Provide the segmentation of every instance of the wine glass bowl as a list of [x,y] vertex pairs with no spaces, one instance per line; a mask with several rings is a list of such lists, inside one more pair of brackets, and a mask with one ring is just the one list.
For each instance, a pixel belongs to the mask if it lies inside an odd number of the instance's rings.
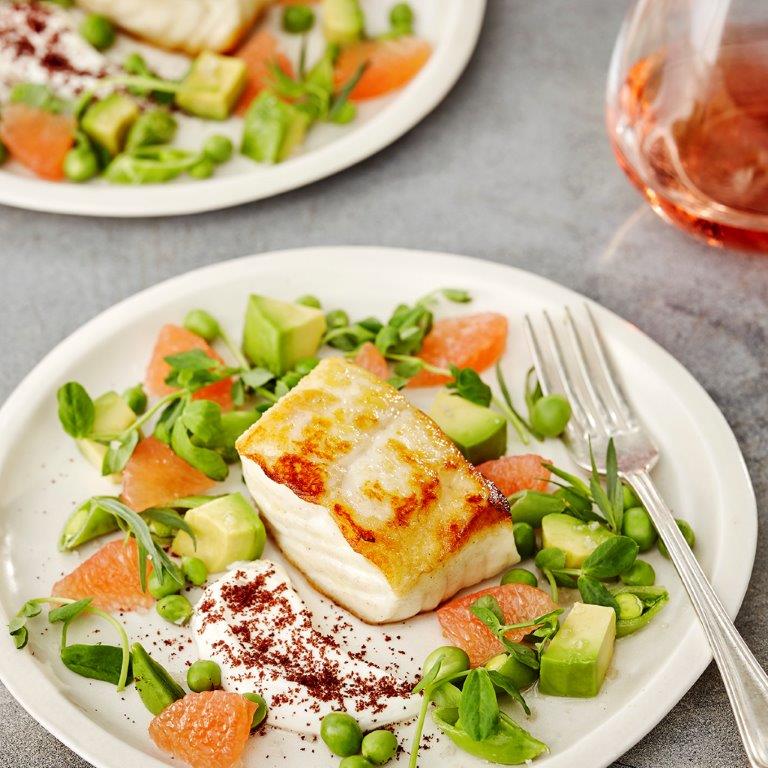
[[711,244],[768,251],[768,4],[755,0],[637,0],[627,15],[614,50],[609,73],[607,93],[607,126],[617,161],[659,215]]

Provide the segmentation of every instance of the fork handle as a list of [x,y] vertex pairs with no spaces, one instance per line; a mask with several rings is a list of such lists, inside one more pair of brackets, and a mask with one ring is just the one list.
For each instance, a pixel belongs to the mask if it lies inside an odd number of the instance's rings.
[[704,631],[723,679],[750,765],[754,768],[768,768],[768,677],[736,629],[675,522],[671,512],[660,495],[647,471],[621,473],[622,477],[633,489],[645,506],[669,554],[686,590]]

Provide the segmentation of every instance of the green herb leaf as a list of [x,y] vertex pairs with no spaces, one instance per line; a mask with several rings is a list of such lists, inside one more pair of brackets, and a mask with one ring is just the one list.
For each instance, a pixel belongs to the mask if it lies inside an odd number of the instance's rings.
[[68,382],[57,390],[58,416],[63,428],[67,434],[74,438],[82,438],[87,437],[92,433],[95,416],[95,408],[92,400],[83,386],[77,382]]
[[511,679],[502,674],[497,671],[489,670],[489,676],[493,684],[503,690],[524,709],[525,713],[530,716],[531,712],[524,698]]
[[68,623],[86,610],[91,605],[93,598],[89,597],[74,602],[59,606],[50,610],[48,616],[49,622],[54,623],[63,622]]
[[42,603],[37,600],[30,600],[23,605],[19,613],[25,617],[30,618],[38,616],[42,611]]
[[102,475],[108,475],[122,471],[135,449],[139,441],[139,430],[133,429],[128,432],[118,441],[112,442],[104,456],[102,464]]
[[617,577],[629,569],[636,560],[639,549],[637,543],[629,537],[623,536],[616,536],[608,539],[598,545],[582,564],[582,573],[602,581]]
[[275,374],[264,368],[256,367],[241,373],[240,380],[247,386],[253,389],[256,389],[265,385],[275,379]]
[[28,640],[28,629],[24,626],[22,626],[10,633],[12,637],[15,647],[20,650],[27,646]]
[[616,532],[620,532],[622,527],[623,513],[623,489],[618,477],[618,470],[616,450],[613,438],[610,438],[608,443],[606,457],[606,486],[607,496],[613,509],[613,520]]
[[174,530],[181,530],[189,535],[196,546],[196,537],[192,529],[186,521],[174,509],[157,507],[145,510],[141,513],[144,518],[153,521],[157,522]]
[[487,738],[493,733],[499,722],[499,708],[495,690],[487,670],[479,667],[470,671],[465,680],[459,705],[459,718],[467,734],[475,741],[482,741]]
[[174,452],[192,466],[199,470],[212,479],[218,481],[225,480],[229,471],[226,463],[218,452],[211,449],[195,446],[190,439],[187,429],[183,422],[177,419],[174,425],[171,436],[171,446]]
[[584,603],[610,607],[614,609],[618,618],[619,610],[619,606],[612,593],[600,582],[593,577],[581,575],[578,580],[578,588]]
[[201,444],[208,446],[216,442],[222,432],[222,412],[219,404],[209,400],[199,399],[189,401],[185,406],[181,414],[180,418],[186,428]]
[[492,393],[490,388],[473,369],[469,368],[460,369],[452,365],[450,370],[454,380],[446,385],[448,389],[453,391],[462,398],[479,405],[486,407],[490,405],[492,397]]
[[166,444],[170,444],[172,430],[175,423],[183,411],[188,401],[188,397],[182,397],[168,404],[163,410],[154,428],[153,436]]
[[493,595],[484,595],[473,602],[470,607],[470,612],[484,623],[493,632],[497,631],[497,628],[504,624],[505,620],[504,614],[498,601]]
[[[123,662],[123,648],[109,645],[73,644],[61,649],[61,659],[65,666],[73,672],[86,678],[100,680],[115,685],[119,684]],[[131,674],[129,665],[128,677],[130,680]]]
[[464,289],[444,288],[440,290],[445,298],[452,302],[459,303],[468,303],[472,301],[470,293]]

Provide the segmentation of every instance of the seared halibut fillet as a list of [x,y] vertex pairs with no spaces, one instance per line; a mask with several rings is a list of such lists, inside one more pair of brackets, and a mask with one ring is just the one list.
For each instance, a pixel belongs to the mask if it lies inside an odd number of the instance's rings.
[[237,442],[247,485],[283,553],[319,590],[365,621],[376,623],[397,621],[430,609],[463,588],[493,575],[519,561],[506,499],[473,468],[436,424],[388,383],[342,358],[326,359],[262,416]]
[[231,49],[251,27],[262,10],[272,4],[275,0],[77,0],[79,5],[88,11],[105,15],[127,32],[163,48],[183,51],[193,55],[205,50],[221,52]]

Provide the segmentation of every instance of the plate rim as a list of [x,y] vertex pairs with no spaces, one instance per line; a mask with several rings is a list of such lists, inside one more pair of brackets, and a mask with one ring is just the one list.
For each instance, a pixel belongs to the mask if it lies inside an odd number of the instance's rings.
[[265,180],[259,170],[170,185],[164,184],[129,186],[111,185],[112,194],[103,194],[107,186],[54,182],[19,175],[0,169],[0,204],[27,210],[70,215],[124,218],[151,218],[185,215],[223,209],[275,196],[336,174],[376,154],[400,138],[418,124],[444,100],[468,65],[477,44],[483,24],[487,0],[456,0],[452,7],[452,15],[441,22],[447,25],[447,33],[439,41],[428,64],[393,100],[369,121],[323,146],[270,167]]
[[[23,419],[14,426],[14,412],[22,406],[27,391],[50,389],[49,370],[68,357],[69,349],[80,350],[112,332],[109,325],[119,319],[126,322],[141,316],[157,295],[167,295],[172,286],[175,299],[207,278],[227,279],[227,274],[249,269],[268,268],[270,264],[286,269],[304,261],[337,259],[382,259],[391,265],[399,259],[412,264],[414,259],[470,269],[481,278],[513,279],[586,302],[600,318],[611,324],[612,332],[640,334],[639,344],[655,351],[669,377],[693,387],[707,405],[707,425],[718,429],[728,444],[725,452],[732,456],[732,465],[726,467],[728,480],[737,479],[741,498],[736,501],[746,511],[738,561],[749,566],[738,573],[724,566],[721,558],[714,558],[713,582],[729,582],[722,599],[732,619],[737,615],[751,578],[757,543],[757,506],[753,486],[738,442],[720,409],[693,375],[662,346],[623,318],[590,298],[552,280],[520,268],[486,260],[442,252],[372,246],[317,246],[255,254],[215,263],[176,275],[146,288],[103,310],[54,346],[22,380],[0,408],[0,433],[9,436],[0,445],[1,466]],[[0,653],[0,680],[28,713],[70,749],[99,768],[117,768],[132,758],[148,768],[167,768],[167,764],[111,734],[70,703],[29,654],[11,657],[9,653]],[[686,649],[686,668],[674,669],[677,683],[656,692],[653,711],[636,705],[637,695],[621,705],[607,723],[628,722],[631,737],[616,737],[623,729],[616,726],[592,732],[557,754],[551,768],[575,764],[573,760],[588,760],[590,765],[605,767],[644,737],[683,697],[709,664],[713,657],[700,626],[694,619],[682,636],[675,652],[658,670],[655,679],[672,666],[682,647]],[[38,684],[24,688],[25,673],[34,669]],[[8,619],[0,604],[0,622]]]

